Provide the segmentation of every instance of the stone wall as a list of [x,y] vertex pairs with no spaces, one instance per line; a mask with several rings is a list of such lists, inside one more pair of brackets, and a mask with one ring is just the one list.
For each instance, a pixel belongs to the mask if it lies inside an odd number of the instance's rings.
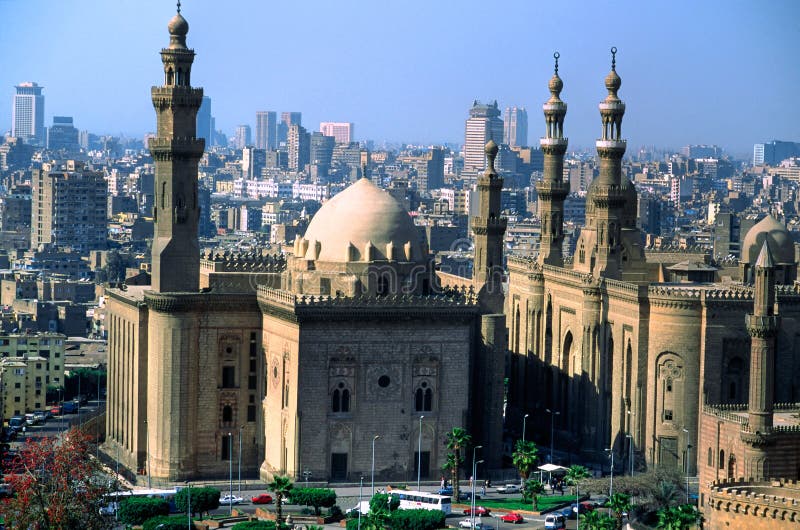
[[713,482],[705,511],[705,528],[712,530],[727,530],[733,528],[746,528],[750,530],[767,530],[797,528],[800,523],[800,486],[797,481],[777,481],[752,483],[730,480]]

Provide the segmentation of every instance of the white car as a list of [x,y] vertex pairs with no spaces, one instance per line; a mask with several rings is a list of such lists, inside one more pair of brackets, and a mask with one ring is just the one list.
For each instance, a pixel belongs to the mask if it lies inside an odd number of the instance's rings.
[[483,523],[477,518],[474,524],[474,528],[470,518],[459,521],[459,528],[468,528],[478,530],[493,530],[493,527],[489,525]]
[[507,484],[496,488],[497,493],[501,493],[512,494],[520,493],[520,487],[515,484]]
[[221,497],[220,498],[220,506],[235,504],[239,504],[243,502],[243,498],[239,497],[235,495],[226,495]]

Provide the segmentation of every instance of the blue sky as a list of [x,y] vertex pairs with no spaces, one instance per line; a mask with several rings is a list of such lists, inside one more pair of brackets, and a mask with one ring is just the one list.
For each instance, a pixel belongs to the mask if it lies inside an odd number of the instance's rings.
[[[353,121],[358,139],[416,142],[463,142],[464,123],[473,99],[528,107],[531,144],[544,130],[540,106],[547,98],[553,51],[561,52],[560,73],[566,85],[561,97],[570,105],[564,129],[573,146],[591,147],[601,131],[597,104],[605,95],[603,79],[610,69],[610,46],[619,48],[617,69],[623,80],[620,96],[628,103],[623,132],[632,148],[643,145],[677,147],[690,143],[717,143],[737,153],[750,153],[753,143],[773,138],[800,141],[800,3],[794,0],[748,1],[646,1],[594,2],[521,0],[486,2],[435,0],[310,0],[289,2],[273,0],[185,0],[182,12],[190,23],[189,44],[198,53],[191,80],[210,96],[218,127],[229,135],[240,122],[253,125],[256,110],[302,111],[304,126],[315,131],[321,121]],[[139,135],[154,128],[155,118],[149,99],[149,86],[162,83],[159,49],[168,43],[166,25],[176,6],[168,0],[0,0],[0,46],[5,52],[0,68],[0,132],[10,128],[13,85],[30,80],[45,86],[47,125],[53,115],[72,115],[78,128],[100,133]]]

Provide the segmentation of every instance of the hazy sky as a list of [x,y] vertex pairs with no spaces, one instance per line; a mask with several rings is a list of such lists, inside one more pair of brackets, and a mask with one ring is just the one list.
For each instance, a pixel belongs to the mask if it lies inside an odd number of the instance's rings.
[[[217,128],[230,135],[238,123],[254,124],[256,110],[302,111],[304,126],[315,131],[321,121],[353,121],[357,138],[409,142],[464,142],[464,123],[473,99],[529,108],[531,144],[544,132],[541,104],[546,100],[554,50],[561,52],[560,73],[566,85],[561,97],[570,105],[564,129],[573,146],[591,147],[601,131],[597,104],[604,96],[603,79],[610,69],[610,46],[618,47],[617,70],[623,80],[620,96],[628,103],[623,130],[631,148],[643,145],[677,147],[690,143],[715,143],[746,154],[754,143],[775,138],[800,141],[800,4],[797,0],[580,2],[527,0],[486,2],[433,0],[185,0],[182,10],[190,25],[188,44],[198,52],[191,81],[211,97]],[[155,116],[149,98],[149,86],[163,82],[159,50],[168,43],[166,24],[175,12],[175,2],[158,0],[0,0],[0,124],[0,131],[10,130],[13,85],[32,80],[45,87],[47,126],[55,115],[72,115],[78,128],[100,133],[139,135],[154,128]]]

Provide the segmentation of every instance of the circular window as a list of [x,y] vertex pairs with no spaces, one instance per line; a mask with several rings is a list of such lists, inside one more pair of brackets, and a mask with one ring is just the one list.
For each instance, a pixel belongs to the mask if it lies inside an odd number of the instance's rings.
[[225,351],[226,351],[227,354],[231,354],[233,350],[232,349],[230,346],[228,347],[227,347]]
[[273,377],[276,378],[278,377],[278,371],[276,366],[274,367],[273,368]]
[[378,378],[378,384],[381,388],[385,388],[388,387],[391,381],[389,377],[390,376],[384,375]]
[[345,386],[343,382],[341,382],[338,384],[338,388],[342,389]]
[[427,388],[428,385],[427,382],[422,382],[421,385],[422,388]]

